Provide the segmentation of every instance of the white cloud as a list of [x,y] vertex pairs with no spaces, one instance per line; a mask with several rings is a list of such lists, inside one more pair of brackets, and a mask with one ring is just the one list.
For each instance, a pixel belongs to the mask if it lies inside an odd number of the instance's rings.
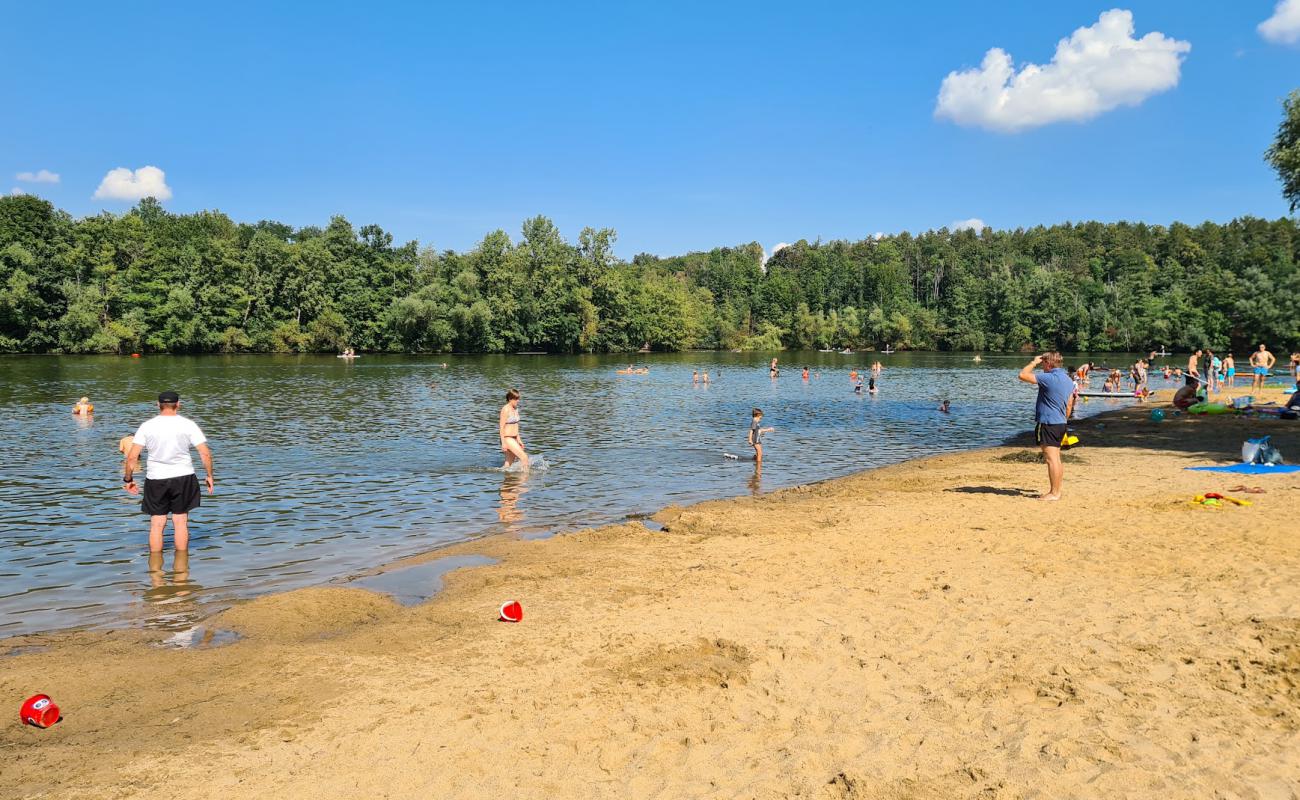
[[977,232],[981,232],[986,226],[984,221],[979,218],[969,218],[969,219],[953,221],[949,226],[949,229],[954,232],[965,230],[971,230]]
[[1300,0],[1279,0],[1271,17],[1258,25],[1257,29],[1262,37],[1271,42],[1282,44],[1294,44],[1300,41]]
[[773,246],[770,252],[764,252],[763,259],[763,263],[764,265],[782,249],[790,246],[789,243],[781,242]]
[[15,177],[19,182],[42,183],[60,183],[60,175],[45,169],[41,169],[35,172],[26,171],[17,173]]
[[121,167],[111,170],[107,173],[93,196],[96,199],[140,200],[147,197],[153,197],[161,201],[169,200],[172,196],[171,188],[166,184],[164,171],[154,166],[145,166],[135,170]]
[[935,115],[961,125],[976,126],[1002,132],[1014,132],[1059,121],[1084,121],[1121,106],[1136,106],[1150,96],[1174,88],[1179,82],[1182,59],[1192,46],[1155,31],[1135,40],[1133,18],[1129,10],[1114,9],[1102,13],[1094,25],[1077,29],[1069,38],[1060,40],[1051,62],[1046,65],[1026,63],[1017,71],[1010,55],[998,47],[988,50],[979,69],[950,72],[941,85]]

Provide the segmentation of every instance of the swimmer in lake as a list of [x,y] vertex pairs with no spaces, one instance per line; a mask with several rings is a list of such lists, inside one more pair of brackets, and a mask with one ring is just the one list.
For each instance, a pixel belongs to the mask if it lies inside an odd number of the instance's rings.
[[698,370],[694,370],[692,374],[692,380],[693,384],[699,384],[699,374]]
[[943,399],[940,404],[938,410],[944,413],[950,413],[950,401],[947,399]]
[[91,404],[88,397],[83,396],[74,406],[72,413],[75,415],[88,415],[93,413],[93,404]]
[[702,383],[707,386],[710,382],[710,378],[706,369],[702,374]]
[[122,455],[124,460],[127,458],[134,442],[134,434],[129,434],[119,439],[119,450]]
[[810,377],[809,368],[805,366],[802,370],[802,380],[805,382],[809,381]]
[[771,359],[769,370],[769,378],[775,378],[779,377],[778,358],[775,357]]
[[856,394],[863,394],[864,384],[860,376],[856,381],[854,385],[854,390]]
[[506,401],[499,412],[499,435],[504,458],[503,469],[509,469],[516,461],[521,462],[521,469],[527,471],[529,464],[529,459],[525,450],[519,431],[520,417],[518,409],[521,394],[513,388],[506,392]]
[[868,390],[869,394],[873,395],[877,393],[876,376],[873,374],[869,379]]

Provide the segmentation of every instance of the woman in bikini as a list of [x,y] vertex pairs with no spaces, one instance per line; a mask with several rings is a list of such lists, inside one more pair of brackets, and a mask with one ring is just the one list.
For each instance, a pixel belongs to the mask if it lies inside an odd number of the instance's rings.
[[512,388],[506,392],[506,401],[499,412],[499,433],[504,459],[503,469],[508,469],[517,461],[521,462],[521,469],[528,470],[529,460],[519,433],[519,426],[520,418],[518,410],[520,395],[518,391]]

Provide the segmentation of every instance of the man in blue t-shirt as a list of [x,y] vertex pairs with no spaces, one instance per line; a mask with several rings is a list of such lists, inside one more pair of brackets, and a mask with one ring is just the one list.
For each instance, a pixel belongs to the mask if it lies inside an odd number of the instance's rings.
[[[1063,474],[1060,449],[1066,434],[1066,425],[1072,414],[1076,387],[1066,370],[1062,368],[1062,357],[1059,352],[1051,351],[1036,357],[1020,371],[1018,377],[1022,382],[1037,385],[1038,393],[1035,409],[1035,440],[1042,452],[1048,468],[1049,490],[1040,499],[1056,501],[1060,499]],[[1034,368],[1041,366],[1042,372],[1035,373]]]

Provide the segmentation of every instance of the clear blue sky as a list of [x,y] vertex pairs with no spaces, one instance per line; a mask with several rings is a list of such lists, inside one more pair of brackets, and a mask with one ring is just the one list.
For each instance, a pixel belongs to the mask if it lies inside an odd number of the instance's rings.
[[[108,170],[153,165],[165,171],[172,211],[219,209],[239,220],[277,219],[294,225],[323,224],[336,212],[439,248],[467,249],[495,227],[516,235],[524,217],[545,213],[572,239],[584,225],[617,229],[620,255],[670,254],[728,244],[838,238],[933,228],[974,217],[1000,229],[1071,220],[1224,221],[1244,213],[1276,218],[1286,212],[1275,177],[1260,158],[1280,120],[1280,98],[1300,85],[1300,46],[1266,42],[1255,27],[1272,14],[1275,0],[1128,2],[1139,38],[1152,31],[1189,44],[1173,87],[1081,122],[1062,121],[1009,133],[935,117],[938,90],[949,72],[977,67],[990,47],[1006,49],[1017,64],[1051,62],[1057,41],[1096,21],[1112,5],[1061,0],[990,3],[740,2],[470,2],[412,3],[1,3],[0,192],[15,187],[41,195],[77,215],[130,208],[131,201],[92,198]],[[44,169],[60,175],[58,183],[19,182],[16,174]]]

